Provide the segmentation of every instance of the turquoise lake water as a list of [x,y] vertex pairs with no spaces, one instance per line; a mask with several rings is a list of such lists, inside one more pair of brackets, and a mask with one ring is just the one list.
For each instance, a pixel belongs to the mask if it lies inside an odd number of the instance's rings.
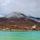
[[40,40],[40,31],[34,31],[36,32],[32,31],[30,32],[0,32],[0,40]]

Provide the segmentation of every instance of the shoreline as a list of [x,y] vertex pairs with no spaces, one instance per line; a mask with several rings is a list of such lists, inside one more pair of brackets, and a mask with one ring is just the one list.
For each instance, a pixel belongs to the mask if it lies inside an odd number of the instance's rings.
[[35,31],[33,32],[38,31],[40,31],[40,30],[25,30],[13,29],[10,30],[2,29],[1,28],[0,32],[30,32]]

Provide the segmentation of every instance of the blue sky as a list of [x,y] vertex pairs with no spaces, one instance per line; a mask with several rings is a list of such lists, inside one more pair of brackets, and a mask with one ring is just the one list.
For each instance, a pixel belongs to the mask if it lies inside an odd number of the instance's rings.
[[31,15],[36,17],[40,17],[40,0],[0,0],[0,17],[3,16],[4,16],[12,12],[22,12],[26,15]]

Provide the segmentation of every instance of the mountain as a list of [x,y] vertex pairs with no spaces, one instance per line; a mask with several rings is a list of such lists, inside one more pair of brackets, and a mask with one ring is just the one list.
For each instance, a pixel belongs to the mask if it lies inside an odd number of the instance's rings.
[[9,19],[7,21],[15,22],[20,21],[21,22],[22,21],[26,21],[25,18],[26,20],[26,15],[20,12],[14,12],[9,14],[5,17]]
[[0,22],[5,22],[9,21],[7,22],[11,21],[13,22],[16,21],[14,22],[19,21],[29,21],[36,22],[40,23],[40,18],[35,17],[31,16],[27,16],[24,14],[20,12],[14,12],[10,13],[4,17],[0,17]]
[[11,21],[13,22],[16,21],[14,22],[19,21],[25,21],[26,17],[27,16],[20,12],[14,12],[12,13],[11,13],[7,15],[4,17],[0,17],[0,22],[7,22]]

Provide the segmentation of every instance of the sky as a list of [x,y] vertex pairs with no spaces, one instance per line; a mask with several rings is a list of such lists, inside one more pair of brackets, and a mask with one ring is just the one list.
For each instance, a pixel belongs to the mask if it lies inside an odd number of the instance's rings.
[[40,17],[40,0],[0,0],[0,17],[2,17],[9,14],[13,12],[20,12],[24,13],[24,14],[29,16],[30,15],[36,17]]

